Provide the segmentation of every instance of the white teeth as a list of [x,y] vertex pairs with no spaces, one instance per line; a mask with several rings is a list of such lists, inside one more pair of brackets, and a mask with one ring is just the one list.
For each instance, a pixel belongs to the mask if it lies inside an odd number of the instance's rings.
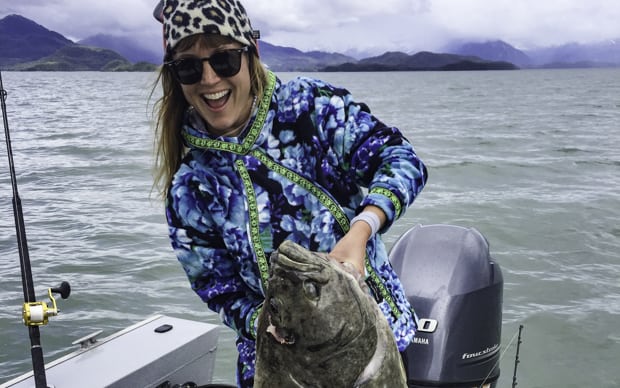
[[224,97],[230,92],[228,91],[223,91],[219,92],[210,94],[204,94],[203,97],[208,100],[216,100]]

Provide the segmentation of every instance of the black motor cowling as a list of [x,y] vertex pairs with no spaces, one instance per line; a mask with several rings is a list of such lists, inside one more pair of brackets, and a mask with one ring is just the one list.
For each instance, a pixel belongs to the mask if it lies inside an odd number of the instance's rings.
[[494,388],[500,373],[499,367],[502,315],[503,279],[500,267],[490,256],[488,242],[476,229],[447,225],[427,225],[414,227],[402,235],[390,250],[390,260],[402,282],[409,300],[419,319],[419,325],[415,340],[406,351],[408,362],[408,386],[412,388],[431,387],[476,387],[488,384]]

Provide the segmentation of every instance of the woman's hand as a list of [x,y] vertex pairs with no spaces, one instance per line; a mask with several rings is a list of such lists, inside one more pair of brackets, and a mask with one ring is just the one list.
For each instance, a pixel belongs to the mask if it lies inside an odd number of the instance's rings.
[[[340,239],[329,254],[329,257],[341,263],[350,263],[358,271],[361,276],[365,276],[365,262],[367,241],[371,236],[371,229],[370,225],[363,221],[359,221],[352,224],[349,232]],[[367,206],[363,211],[370,211],[376,214],[379,218],[381,226],[385,221],[385,215],[380,208],[373,206]]]
[[[364,275],[365,271],[364,267],[366,252],[366,245],[369,233],[363,233],[355,232],[352,227],[349,232],[341,239],[338,242],[334,248],[328,255],[328,257],[341,263],[350,263],[360,275]],[[362,224],[361,221],[355,224]]]

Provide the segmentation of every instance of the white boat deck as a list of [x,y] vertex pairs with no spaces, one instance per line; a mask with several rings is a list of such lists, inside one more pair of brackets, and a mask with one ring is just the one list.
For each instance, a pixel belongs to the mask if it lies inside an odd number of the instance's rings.
[[[210,324],[165,316],[157,315],[103,339],[93,342],[87,339],[83,341],[86,347],[69,354],[46,365],[46,377],[48,386],[56,388],[94,388],[105,387],[116,388],[137,387],[154,388],[168,381],[172,385],[185,383],[191,381],[200,385],[209,383],[213,374],[218,335],[218,326]],[[32,371],[1,385],[0,388],[31,388],[35,387]]]

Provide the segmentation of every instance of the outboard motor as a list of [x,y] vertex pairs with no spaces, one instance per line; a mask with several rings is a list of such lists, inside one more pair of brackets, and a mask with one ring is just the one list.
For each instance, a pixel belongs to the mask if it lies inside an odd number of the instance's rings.
[[407,297],[419,319],[419,326],[414,341],[406,351],[408,360],[407,374],[409,388],[435,387],[466,388],[485,386],[495,387],[500,374],[499,367],[502,315],[503,278],[499,265],[490,257],[488,242],[476,229],[447,225],[418,225],[403,234],[390,250],[390,260],[404,287]]

